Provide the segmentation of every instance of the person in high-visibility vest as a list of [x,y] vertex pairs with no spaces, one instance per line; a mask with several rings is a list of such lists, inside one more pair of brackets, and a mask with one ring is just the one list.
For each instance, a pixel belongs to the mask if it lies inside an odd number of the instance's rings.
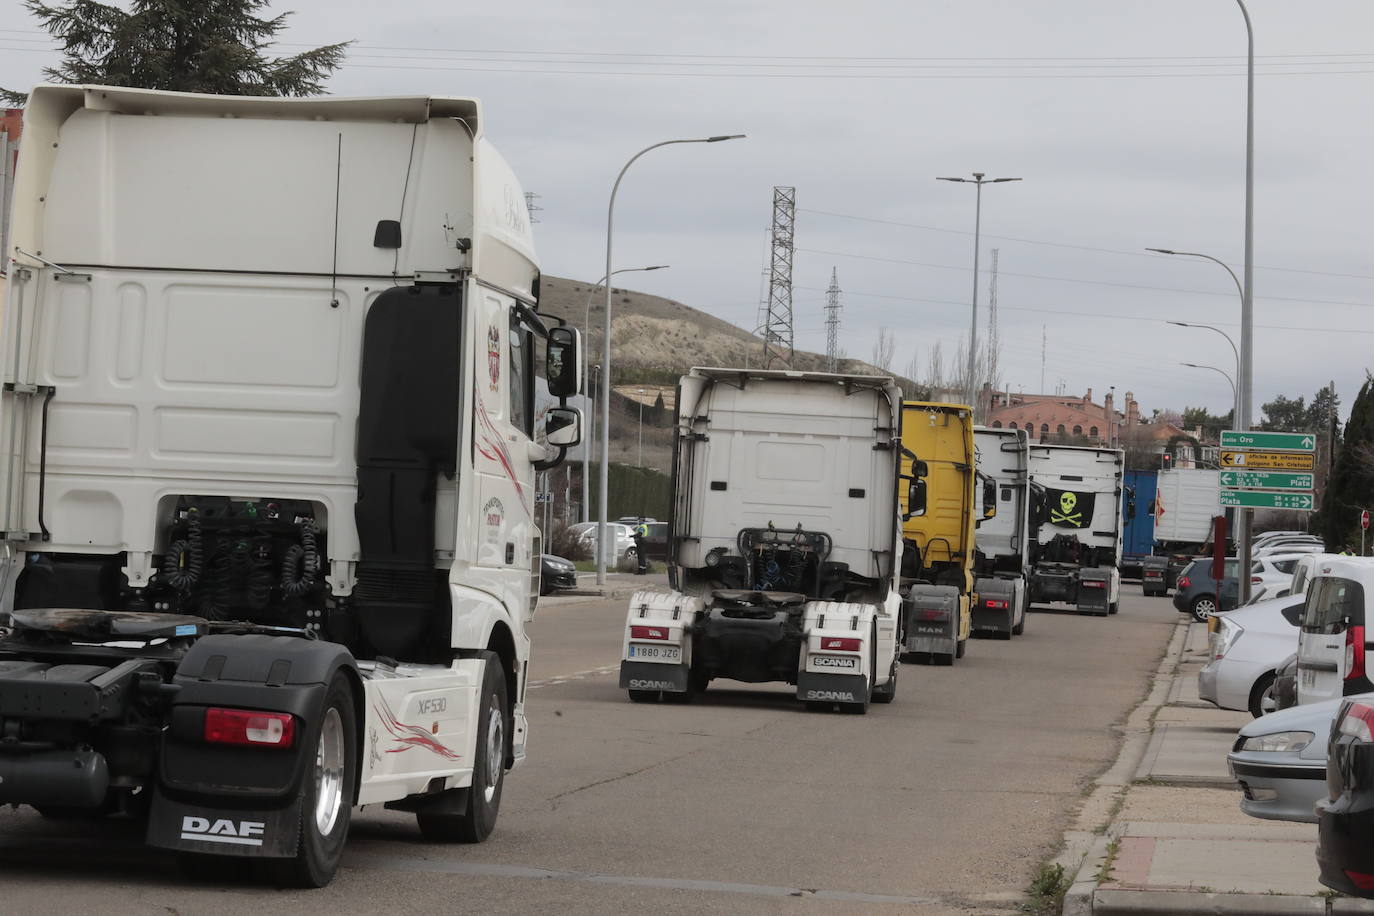
[[636,574],[642,575],[648,573],[648,561],[645,548],[645,540],[648,534],[647,525],[642,520],[633,528],[633,534],[635,546],[637,563]]

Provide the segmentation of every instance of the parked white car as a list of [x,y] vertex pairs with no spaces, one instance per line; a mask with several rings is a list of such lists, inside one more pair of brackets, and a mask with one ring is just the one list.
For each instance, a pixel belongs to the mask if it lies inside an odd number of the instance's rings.
[[[633,527],[624,524],[609,522],[606,527],[613,534],[614,556],[611,562],[616,563],[628,556],[631,560],[635,558]],[[569,530],[573,532],[585,543],[595,559],[597,550],[598,522],[584,522],[572,525]]]
[[1305,556],[1312,556],[1312,552],[1286,552],[1261,556],[1253,559],[1251,569],[1251,586],[1253,591],[1257,585],[1275,588],[1286,586],[1291,582],[1299,561]]
[[1367,653],[1371,649],[1366,624],[1366,596],[1374,596],[1374,558],[1324,555],[1314,565],[1299,639],[1298,660],[1298,703],[1303,705],[1374,690],[1366,668]]
[[1251,553],[1252,559],[1267,557],[1282,554],[1296,554],[1319,553],[1326,551],[1323,542],[1315,540],[1304,540],[1302,541],[1282,541],[1272,542],[1258,548],[1253,548]]
[[1304,594],[1264,600],[1219,616],[1216,630],[1211,637],[1208,663],[1198,674],[1199,697],[1225,709],[1249,711],[1256,717],[1263,715],[1266,692],[1273,682],[1277,667],[1293,653],[1297,643],[1305,598]]

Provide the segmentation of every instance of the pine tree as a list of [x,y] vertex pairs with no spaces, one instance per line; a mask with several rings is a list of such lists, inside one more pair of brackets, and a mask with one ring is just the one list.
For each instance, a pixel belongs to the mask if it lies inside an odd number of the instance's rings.
[[[57,83],[106,85],[229,95],[307,96],[322,94],[326,78],[342,63],[347,42],[320,47],[288,57],[270,57],[265,53],[285,27],[288,12],[266,20],[256,15],[267,8],[269,0],[134,0],[130,12],[92,0],[72,0],[64,5],[49,5],[41,0],[28,0],[25,7],[39,19],[43,28],[62,43],[64,59],[58,67],[44,69],[45,78]],[[24,94],[0,89],[9,103],[23,105]]]
[[1374,378],[1369,373],[1355,400],[1345,430],[1344,440],[1324,496],[1320,517],[1320,528],[1330,549],[1339,550],[1344,544],[1359,543],[1359,513],[1362,508],[1374,508]]

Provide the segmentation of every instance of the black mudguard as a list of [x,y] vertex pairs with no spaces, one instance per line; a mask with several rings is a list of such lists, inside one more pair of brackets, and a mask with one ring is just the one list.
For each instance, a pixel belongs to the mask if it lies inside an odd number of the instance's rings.
[[[178,686],[168,720],[147,831],[147,843],[163,848],[230,855],[285,856],[295,855],[302,784],[315,758],[315,747],[305,747],[309,726],[321,713],[328,686],[341,668],[356,671],[356,664],[345,646],[322,641],[261,635],[209,636],[197,642],[180,664],[174,682]],[[203,739],[205,711],[214,706],[289,713],[297,718],[296,739],[291,748],[279,749],[208,744]]]

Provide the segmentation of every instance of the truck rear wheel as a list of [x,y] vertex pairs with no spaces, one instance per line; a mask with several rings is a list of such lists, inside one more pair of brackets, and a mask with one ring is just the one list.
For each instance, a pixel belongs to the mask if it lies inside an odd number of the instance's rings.
[[338,867],[350,824],[357,763],[357,729],[351,686],[345,674],[337,673],[328,688],[319,718],[307,731],[304,751],[314,759],[307,773],[302,793],[301,820],[295,857],[281,862],[282,883],[300,887],[324,887],[331,881]]
[[629,689],[628,694],[629,698],[632,702],[643,703],[657,702],[662,692],[660,691]]
[[479,843],[486,839],[494,829],[499,811],[504,781],[507,736],[509,732],[506,678],[501,661],[493,652],[482,652],[484,663],[483,682],[478,704],[478,719],[472,782],[467,791],[465,811],[461,814],[417,812],[417,824],[423,837],[429,841]]

